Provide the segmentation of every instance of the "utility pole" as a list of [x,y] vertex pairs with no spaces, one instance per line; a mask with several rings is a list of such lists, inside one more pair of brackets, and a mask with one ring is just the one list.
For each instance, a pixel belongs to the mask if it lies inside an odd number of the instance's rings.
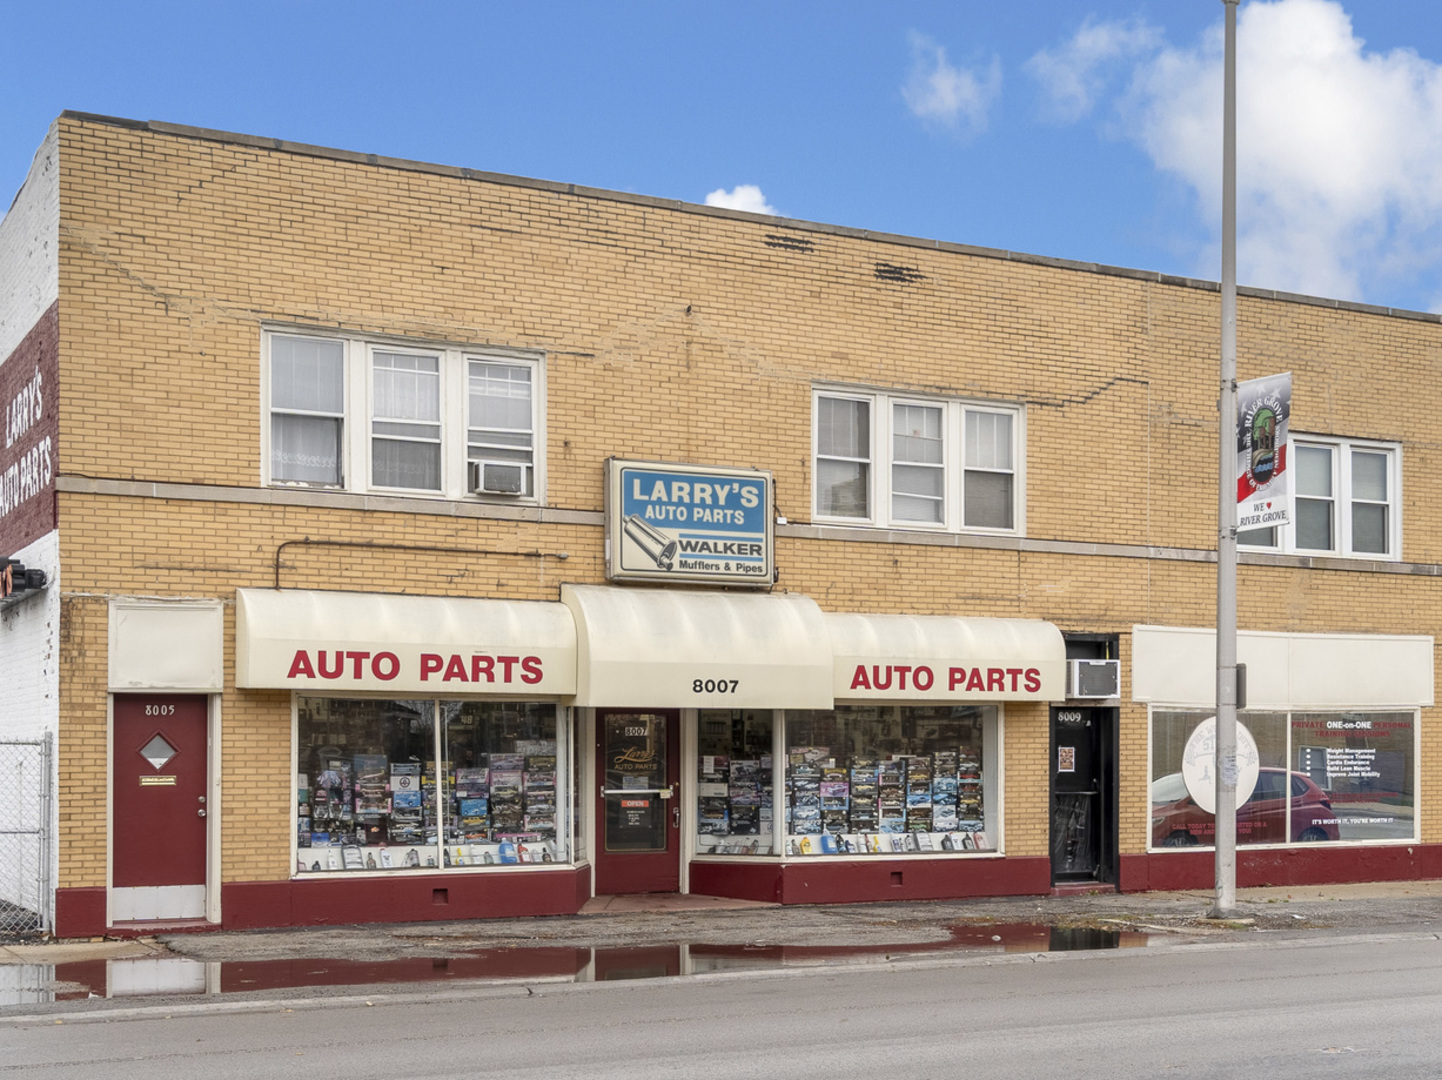
[[1219,404],[1219,442],[1220,458],[1216,654],[1215,827],[1215,898],[1211,918],[1229,918],[1235,913],[1236,895],[1237,699],[1237,665],[1236,392],[1237,388],[1236,205],[1236,17],[1238,0],[1222,0],[1225,8],[1221,314],[1221,370]]

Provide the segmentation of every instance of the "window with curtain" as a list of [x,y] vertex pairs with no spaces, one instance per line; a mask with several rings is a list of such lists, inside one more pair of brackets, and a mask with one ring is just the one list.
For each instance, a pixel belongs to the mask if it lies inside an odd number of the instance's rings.
[[945,520],[944,416],[942,407],[897,402],[892,407],[892,515],[895,520],[942,524]]
[[357,335],[289,332],[278,328],[263,335],[265,421],[262,427],[263,480],[270,484],[488,501],[542,502],[545,494],[544,365],[541,356],[488,356],[468,347],[371,341]]
[[378,351],[372,357],[373,394],[372,411],[372,482],[375,486],[436,491],[441,489],[440,357]]
[[1394,560],[1400,558],[1400,448],[1395,445],[1316,436],[1294,436],[1291,441],[1292,522],[1287,526],[1238,532],[1238,542],[1243,548],[1268,549],[1276,552]]
[[964,482],[965,508],[964,524],[969,527],[1007,530],[1013,527],[1014,484],[1013,414],[993,411],[967,410],[965,414],[966,445]]
[[335,486],[343,484],[343,450],[345,399],[344,344],[338,341],[288,335],[273,337],[270,343],[271,430],[271,477],[275,482]]
[[471,359],[468,364],[468,409],[467,454],[469,461],[481,463],[492,462],[516,466],[521,471],[523,494],[533,493],[534,425],[532,374],[530,366]]
[[871,502],[870,495],[871,441],[870,425],[871,403],[865,400],[824,395],[817,399],[816,412],[817,433],[816,492],[818,513],[830,517],[865,519],[870,516]]
[[944,400],[914,399],[900,395],[839,389],[817,389],[813,401],[814,444],[813,515],[821,523],[960,531],[1021,532],[1021,408]]

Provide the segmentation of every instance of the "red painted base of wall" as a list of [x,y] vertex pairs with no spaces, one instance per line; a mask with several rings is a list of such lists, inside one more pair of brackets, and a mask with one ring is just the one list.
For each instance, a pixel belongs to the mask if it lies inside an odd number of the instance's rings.
[[737,863],[729,865],[713,862],[691,862],[689,872],[689,887],[692,894],[774,903],[782,902],[782,878],[780,865],[765,863]]
[[[1380,847],[1332,847],[1321,844],[1294,848],[1258,850],[1239,848],[1237,858],[1237,887],[1320,885],[1351,882],[1418,880],[1442,878],[1442,845],[1400,845]],[[1180,851],[1121,856],[1120,890],[1130,892],[1213,888],[1215,884],[1213,851]]]
[[1050,864],[1047,858],[1005,858],[997,859],[886,859],[847,861],[816,860],[775,865],[755,864],[691,863],[690,886],[692,893],[793,904],[861,903],[897,900],[933,900],[988,896],[1041,895],[1050,890]]
[[[577,913],[590,897],[591,869],[585,866],[552,871],[445,875],[441,874],[233,883],[222,886],[223,929],[491,918]],[[784,864],[695,862],[689,867],[692,893],[787,904],[822,904],[1048,894],[1051,889],[1049,860],[1043,856],[989,859],[940,859],[812,860]],[[1306,847],[1238,852],[1238,887],[1319,885],[1332,883],[1442,879],[1442,845],[1401,845],[1378,847]],[[1123,892],[1211,889],[1214,884],[1212,852],[1169,851],[1121,857],[1119,888]],[[136,932],[133,924],[119,929],[105,925],[106,891],[102,887],[57,890],[55,934],[62,939]]]
[[[233,929],[382,922],[412,922],[577,913],[590,897],[591,868],[585,866],[552,871],[455,875],[429,874],[365,878],[226,883],[221,890],[223,929]],[[137,923],[118,928],[105,925],[106,890],[102,888],[60,889],[56,894],[56,937],[122,936],[137,932]],[[191,927],[168,923],[166,929],[179,932]]]
[[107,889],[103,888],[64,888],[56,890],[55,907],[55,936],[59,938],[70,938],[99,936],[107,934],[106,917]]
[[223,922],[227,929],[383,922],[414,922],[577,913],[590,896],[590,867],[554,871],[450,875],[395,875],[391,877],[231,883],[222,887]]

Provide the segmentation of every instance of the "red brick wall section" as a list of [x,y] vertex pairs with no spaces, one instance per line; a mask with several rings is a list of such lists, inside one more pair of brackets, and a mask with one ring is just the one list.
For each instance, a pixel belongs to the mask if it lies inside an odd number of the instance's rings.
[[59,436],[58,411],[58,301],[47,310],[14,351],[0,365],[0,557],[10,555],[57,528],[55,485]]

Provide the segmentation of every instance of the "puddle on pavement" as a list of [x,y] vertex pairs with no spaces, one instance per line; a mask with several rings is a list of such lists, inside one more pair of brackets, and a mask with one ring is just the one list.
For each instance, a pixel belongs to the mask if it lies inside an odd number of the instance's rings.
[[53,965],[0,965],[0,1007],[104,997],[113,998],[165,995],[217,995],[305,988],[473,981],[605,981],[861,962],[883,962],[953,953],[1004,952],[1051,952],[1140,947],[1148,945],[1156,935],[1087,927],[1065,928],[1034,924],[953,925],[943,941],[868,945],[674,944],[601,948],[556,946],[473,950],[455,957],[412,957],[386,960],[310,959],[201,961],[175,957],[78,961]]

